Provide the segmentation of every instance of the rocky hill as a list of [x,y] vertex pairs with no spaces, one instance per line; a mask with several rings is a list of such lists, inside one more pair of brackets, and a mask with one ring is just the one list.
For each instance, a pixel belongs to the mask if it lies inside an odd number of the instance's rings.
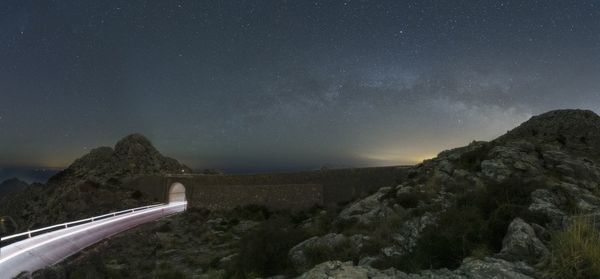
[[[396,278],[598,278],[600,271],[594,251],[587,255],[589,249],[599,249],[596,230],[589,224],[600,211],[600,163],[598,155],[600,151],[600,117],[591,111],[575,110],[557,110],[537,116],[492,142],[473,142],[468,146],[440,153],[436,158],[424,162],[416,167],[407,181],[393,188],[383,188],[372,196],[348,206],[338,215],[338,221],[349,222],[344,226],[369,228],[360,231],[368,240],[378,242],[376,253],[354,256],[355,263],[329,262],[317,266],[302,278],[321,278],[324,274],[344,277],[349,274],[367,274]],[[573,234],[573,226],[590,230],[577,235]],[[378,236],[368,232],[383,228],[386,233]],[[568,255],[573,249],[578,250],[577,255]]]
[[60,184],[67,182],[86,180],[90,180],[99,183],[104,183],[112,179],[120,179],[127,176],[150,174],[193,172],[190,168],[178,162],[174,159],[163,156],[155,148],[150,141],[140,134],[132,134],[124,138],[117,142],[114,148],[106,147],[100,147],[92,150],[86,155],[73,162],[67,169],[51,178],[48,183],[49,185]]
[[158,152],[148,139],[139,134],[132,134],[120,140],[114,147],[102,147],[94,149],[74,162],[66,169],[50,178],[46,185],[40,184],[35,185],[0,202],[0,214],[12,216],[20,226],[19,230],[34,228],[80,218],[83,218],[120,209],[130,208],[151,203],[141,192],[132,190],[121,184],[122,179],[138,175],[153,174],[191,172],[190,168],[171,158],[165,157]]
[[508,133],[491,142],[473,142],[467,146],[442,152],[436,158],[425,161],[412,169],[407,179],[397,186],[380,188],[376,193],[338,208],[317,208],[308,212],[273,212],[253,207],[222,212],[193,209],[184,214],[146,226],[99,245],[60,265],[38,273],[38,277],[90,274],[101,277],[146,278],[265,278],[456,278],[600,278],[600,234],[595,217],[600,215],[600,117],[591,111],[575,110],[557,110],[534,117]]

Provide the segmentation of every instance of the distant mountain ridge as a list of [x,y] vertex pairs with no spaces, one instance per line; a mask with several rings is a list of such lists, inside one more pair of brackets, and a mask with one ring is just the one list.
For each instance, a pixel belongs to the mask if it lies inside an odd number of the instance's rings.
[[62,169],[39,167],[34,166],[30,167],[23,167],[5,166],[0,168],[0,182],[6,180],[13,178],[17,178],[25,182],[30,183],[47,183],[48,179],[63,170]]
[[25,190],[29,185],[29,184],[17,178],[12,178],[4,181],[0,183],[0,199],[10,194]]

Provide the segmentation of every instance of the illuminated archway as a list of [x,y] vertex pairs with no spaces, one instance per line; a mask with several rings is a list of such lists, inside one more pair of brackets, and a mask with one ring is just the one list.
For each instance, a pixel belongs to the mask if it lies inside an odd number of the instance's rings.
[[169,203],[178,202],[185,202],[186,200],[186,192],[185,187],[182,183],[177,182],[173,184],[172,184],[169,190],[168,195],[168,201]]

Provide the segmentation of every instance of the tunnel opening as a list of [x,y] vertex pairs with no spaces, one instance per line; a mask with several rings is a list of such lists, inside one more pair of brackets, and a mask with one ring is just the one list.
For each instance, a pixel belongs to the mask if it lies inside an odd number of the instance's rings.
[[186,200],[186,193],[185,186],[182,184],[178,182],[172,184],[169,190],[168,197],[168,201],[169,203],[178,202],[185,202]]

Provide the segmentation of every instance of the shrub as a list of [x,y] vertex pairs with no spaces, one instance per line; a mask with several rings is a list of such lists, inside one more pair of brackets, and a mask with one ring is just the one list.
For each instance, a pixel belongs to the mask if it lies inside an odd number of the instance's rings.
[[132,192],[130,196],[133,199],[140,199],[143,195],[143,193],[137,190],[133,192]]
[[[509,178],[502,182],[488,182],[485,187],[463,193],[458,197],[456,207],[463,208],[475,207],[480,213],[485,222],[481,224],[483,228],[484,239],[490,248],[495,251],[500,251],[502,244],[502,240],[511,221],[516,217],[521,217],[528,221],[532,221],[533,216],[527,209],[530,202],[530,196],[532,191],[543,186],[537,181],[524,181],[518,178]],[[537,217],[536,221],[541,220]]]
[[414,271],[424,269],[445,267],[450,268],[458,267],[464,258],[471,255],[474,248],[480,248],[483,242],[483,232],[485,228],[485,222],[480,213],[476,208],[472,207],[466,208],[451,208],[440,217],[436,226],[428,226],[422,233],[412,254],[401,263],[403,269]]
[[294,246],[306,238],[305,234],[302,230],[295,228],[289,219],[284,216],[274,216],[262,224],[255,230],[245,235],[240,241],[240,250],[239,255],[233,265],[233,270],[228,270],[228,276],[235,278],[250,278],[256,276],[266,277],[275,275],[288,273],[293,271],[288,259],[288,251]]
[[171,265],[166,263],[163,263],[159,264],[158,269],[155,273],[155,278],[172,279],[183,279],[188,278],[184,273],[171,266]]
[[[480,257],[501,250],[502,242],[509,224],[516,217],[521,217],[529,221],[530,217],[527,207],[530,202],[530,195],[533,190],[541,186],[537,181],[523,181],[516,178],[510,178],[500,183],[489,181],[480,187],[473,187],[469,185],[451,185],[455,191],[456,199],[454,205],[441,214],[436,224],[425,228],[422,232],[415,246],[407,256],[391,260],[384,264],[398,268],[407,271],[415,271],[434,268],[454,268],[459,266],[464,258],[469,256]],[[453,182],[460,184],[465,181]]]
[[577,217],[567,227],[553,235],[550,242],[551,256],[547,268],[552,278],[600,278],[600,232],[595,227],[595,222],[589,218],[583,217]]
[[392,214],[384,218],[373,223],[371,227],[367,228],[363,231],[356,233],[368,234],[370,237],[370,239],[364,243],[362,248],[360,252],[362,256],[372,255],[380,253],[382,248],[390,246],[390,244],[395,242],[394,237],[394,232],[397,232],[405,221],[406,221],[406,217],[404,215],[396,214]]
[[171,232],[173,230],[169,221],[165,221],[164,223],[159,226],[156,230],[156,232],[162,232],[160,233]]
[[227,213],[229,218],[235,218],[245,220],[262,221],[268,219],[271,215],[271,213],[266,207],[257,205],[248,205],[239,207],[241,206],[236,207]]
[[480,146],[466,152],[462,154],[457,162],[459,167],[464,169],[476,171],[481,171],[481,163],[485,158],[491,149],[492,149],[493,145],[489,143],[485,143]]
[[480,245],[473,249],[471,253],[471,257],[481,260],[485,258],[487,256],[491,255],[492,253],[489,248],[485,245]]
[[425,201],[431,198],[432,195],[427,194],[427,193],[416,191],[409,191],[411,192],[407,192],[400,194],[397,198],[397,202],[403,207],[408,209],[417,207],[418,206],[420,201]]

